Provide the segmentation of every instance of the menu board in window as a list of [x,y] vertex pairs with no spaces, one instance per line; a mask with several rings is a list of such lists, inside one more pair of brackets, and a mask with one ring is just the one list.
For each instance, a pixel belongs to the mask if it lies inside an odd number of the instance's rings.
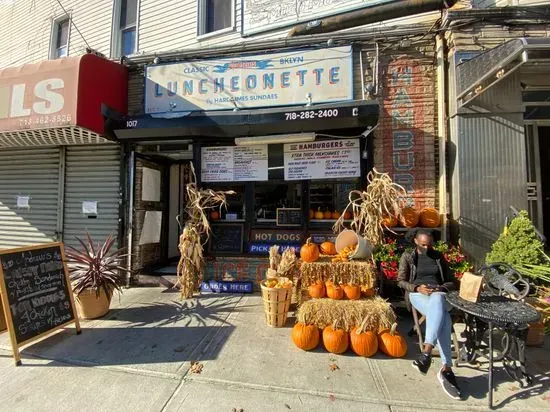
[[276,226],[302,226],[304,222],[303,216],[303,212],[301,208],[277,208],[276,211]]
[[219,224],[211,224],[212,231],[209,242],[209,252],[225,253],[234,254],[242,253],[243,249],[243,240],[244,224],[235,224],[221,223]]
[[201,178],[202,182],[228,182],[251,181],[268,181],[268,145],[253,145],[251,146],[202,147],[201,152]]
[[60,242],[43,245],[0,251],[0,293],[15,358],[17,366],[21,363],[18,348],[23,345],[39,338],[70,323],[75,322],[77,333],[81,331],[74,307],[73,294],[65,264],[63,246]]
[[338,139],[340,140],[323,141],[304,143],[293,143],[284,145],[284,176],[285,180],[328,179],[360,177],[360,146],[359,139]]

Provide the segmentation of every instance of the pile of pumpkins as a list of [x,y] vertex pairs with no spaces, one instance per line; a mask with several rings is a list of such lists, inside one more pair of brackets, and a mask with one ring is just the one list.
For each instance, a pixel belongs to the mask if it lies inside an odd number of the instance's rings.
[[352,284],[336,284],[331,280],[324,282],[319,280],[308,287],[308,293],[313,298],[323,298],[326,296],[331,299],[340,300],[345,298],[349,300],[357,300],[362,297],[370,297],[374,296],[374,289],[363,286]]
[[390,329],[383,329],[378,334],[369,330],[364,330],[363,324],[361,327],[354,327],[349,333],[344,330],[330,325],[324,328],[321,333],[316,326],[298,322],[293,328],[291,336],[292,340],[297,347],[306,351],[314,349],[318,346],[321,337],[326,350],[331,353],[340,354],[347,351],[350,346],[355,355],[366,357],[371,357],[379,350],[391,357],[402,357],[406,355],[407,351],[407,345],[406,341],[396,330],[397,325],[395,322]]
[[[323,212],[320,207],[315,211],[312,209],[309,210],[309,219],[324,220],[335,220],[340,218],[341,213],[335,210],[331,212],[328,208]],[[344,219],[349,220],[352,218],[352,214],[349,210],[344,213]]]
[[383,220],[383,225],[389,228],[398,226],[399,224],[404,227],[410,228],[418,226],[428,228],[435,228],[440,226],[440,215],[438,210],[434,208],[425,208],[419,211],[411,207],[406,207],[401,210],[399,218],[392,216],[385,216]]
[[305,244],[301,246],[300,251],[300,256],[303,261],[309,263],[314,262],[319,259],[321,254],[330,256],[337,255],[336,247],[334,243],[329,241],[323,242],[320,246],[316,244],[312,241],[312,238],[308,238]]

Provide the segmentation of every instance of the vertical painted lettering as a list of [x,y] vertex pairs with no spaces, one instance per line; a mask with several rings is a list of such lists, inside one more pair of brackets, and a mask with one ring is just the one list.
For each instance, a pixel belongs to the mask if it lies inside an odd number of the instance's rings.
[[321,75],[324,70],[323,68],[317,68],[313,70],[314,75],[315,73],[316,85],[320,85],[321,83]]
[[329,83],[331,84],[335,84],[339,82],[340,81],[339,77],[339,73],[340,67],[336,66],[337,67],[332,67],[329,72]]
[[290,72],[286,71],[281,73],[281,87],[284,88],[288,88],[290,85]]
[[303,87],[305,83],[305,75],[307,72],[307,70],[299,70],[296,72],[297,78],[298,76],[299,86],[302,87]]

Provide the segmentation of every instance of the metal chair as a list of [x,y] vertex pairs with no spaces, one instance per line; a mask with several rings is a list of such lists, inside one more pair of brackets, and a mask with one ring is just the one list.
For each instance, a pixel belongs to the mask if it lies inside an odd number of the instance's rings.
[[[411,310],[413,317],[414,323],[413,328],[409,331],[408,335],[413,336],[415,332],[418,337],[418,344],[421,351],[424,349],[424,343],[423,332],[421,326],[425,321],[426,319],[425,315],[421,314],[415,307],[411,305]],[[455,360],[454,364],[458,367],[459,359],[459,350],[460,350],[458,341],[453,324],[451,333],[452,339],[452,355]],[[441,356],[438,349],[435,345],[432,351],[432,356]]]

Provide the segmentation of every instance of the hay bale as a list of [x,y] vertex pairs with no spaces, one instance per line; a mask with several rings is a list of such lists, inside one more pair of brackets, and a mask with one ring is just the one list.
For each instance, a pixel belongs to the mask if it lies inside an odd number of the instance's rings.
[[347,262],[331,262],[331,257],[323,257],[316,261],[311,263],[303,262],[300,269],[301,273],[301,288],[306,289],[317,281],[320,280],[324,281],[331,280],[336,283],[346,284],[351,283],[372,288],[376,287],[376,270],[372,262],[365,260],[354,260]]
[[396,316],[389,303],[380,297],[374,297],[360,300],[334,300],[325,298],[321,299],[312,299],[302,303],[297,312],[297,321],[309,324],[313,324],[322,329],[333,324],[336,320],[342,328],[349,332],[353,327],[358,326],[364,321],[366,321],[366,329],[377,332],[381,329],[388,328],[396,321]]

